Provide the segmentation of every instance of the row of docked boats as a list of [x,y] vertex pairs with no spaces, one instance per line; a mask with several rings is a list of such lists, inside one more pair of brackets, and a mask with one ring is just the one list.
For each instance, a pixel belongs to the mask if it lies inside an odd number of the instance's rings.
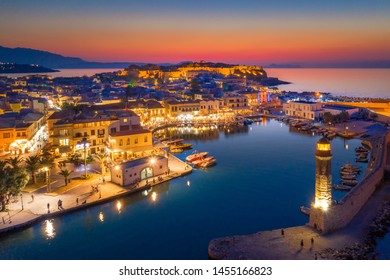
[[355,161],[357,162],[361,162],[365,163],[368,162],[368,158],[369,150],[361,146],[356,148],[355,147],[356,157]]
[[285,119],[281,119],[286,122],[287,122],[290,126],[295,128],[300,131],[306,132],[310,132],[314,134],[319,134],[329,139],[334,139],[332,138],[336,137],[336,132],[329,130],[325,128],[314,125],[307,121],[298,120],[294,119],[287,118]]
[[214,166],[217,164],[215,157],[211,156],[208,155],[208,152],[199,152],[195,151],[194,153],[186,157],[186,161],[192,164],[193,164],[194,167],[200,168],[206,168]]
[[352,163],[348,163],[341,166],[340,173],[341,181],[341,185],[333,185],[333,189],[338,190],[345,191],[349,191],[355,186],[358,184],[357,175],[361,172],[361,168],[359,166],[351,164]]
[[165,139],[161,142],[166,146],[168,146],[170,152],[175,153],[180,153],[184,151],[185,150],[190,149],[192,148],[192,144],[188,143],[183,143],[184,139]]

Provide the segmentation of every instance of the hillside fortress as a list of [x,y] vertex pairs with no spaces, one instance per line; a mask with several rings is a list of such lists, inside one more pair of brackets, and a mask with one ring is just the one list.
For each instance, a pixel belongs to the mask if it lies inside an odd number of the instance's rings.
[[201,61],[199,62],[184,63],[171,66],[163,66],[148,64],[143,66],[131,65],[119,74],[123,76],[133,76],[138,78],[147,79],[149,78],[154,79],[190,79],[196,76],[196,75],[209,72],[219,74],[225,76],[234,76],[259,81],[264,78],[267,78],[267,74],[261,66],[245,66]]

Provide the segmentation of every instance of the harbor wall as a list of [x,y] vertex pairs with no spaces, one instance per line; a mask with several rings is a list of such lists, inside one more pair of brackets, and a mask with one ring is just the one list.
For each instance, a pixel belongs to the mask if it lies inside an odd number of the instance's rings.
[[376,142],[372,150],[372,154],[379,155],[373,158],[376,158],[377,162],[373,162],[372,156],[369,166],[372,164],[373,170],[340,201],[336,204],[331,206],[326,212],[318,208],[311,208],[309,225],[324,233],[330,232],[344,227],[348,224],[364,205],[374,192],[379,184],[380,185],[384,177],[384,174],[388,159],[389,147],[388,143],[390,143],[390,132],[386,136]]

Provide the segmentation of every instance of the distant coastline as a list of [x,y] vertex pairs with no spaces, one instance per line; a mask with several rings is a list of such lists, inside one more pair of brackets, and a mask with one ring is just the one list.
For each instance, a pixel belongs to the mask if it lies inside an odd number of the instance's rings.
[[23,64],[7,63],[4,63],[0,64],[0,74],[4,74],[31,73],[46,73],[59,72],[59,70],[57,70],[37,65]]

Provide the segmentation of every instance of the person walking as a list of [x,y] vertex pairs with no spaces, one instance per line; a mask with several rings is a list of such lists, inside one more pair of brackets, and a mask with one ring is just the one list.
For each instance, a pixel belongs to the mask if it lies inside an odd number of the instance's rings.
[[50,214],[50,203],[47,203],[48,214],[49,212]]
[[281,229],[281,235],[284,236],[284,229]]
[[32,203],[34,200],[34,194],[31,194]]
[[303,238],[300,243],[301,247],[305,246],[304,245]]

